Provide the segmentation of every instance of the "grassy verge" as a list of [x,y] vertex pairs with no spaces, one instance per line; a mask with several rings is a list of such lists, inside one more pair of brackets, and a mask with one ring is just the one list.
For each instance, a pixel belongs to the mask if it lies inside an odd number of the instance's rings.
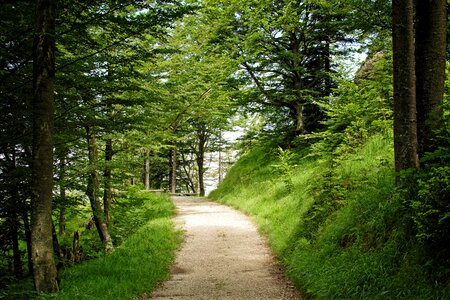
[[[58,295],[42,296],[42,299],[137,299],[144,293],[151,291],[157,283],[167,278],[169,274],[168,269],[174,258],[175,251],[179,246],[181,239],[179,233],[175,232],[170,217],[173,213],[174,208],[168,197],[151,195],[145,192],[134,191],[131,195],[118,201],[123,205],[117,206],[115,214],[115,240],[124,240],[112,253],[68,268],[63,272],[61,282],[61,291]],[[118,226],[125,221],[127,225]]]
[[315,299],[447,299],[450,295],[448,283],[437,280],[443,274],[435,274],[420,258],[421,248],[409,231],[412,220],[405,210],[404,201],[394,186],[392,140],[389,134],[377,134],[353,152],[337,157],[309,156],[262,147],[253,150],[238,161],[217,190],[211,193],[210,198],[233,206],[253,216],[260,228],[268,237],[274,251],[285,266],[290,276],[303,293]]
[[72,266],[68,265],[63,268],[60,285],[61,293],[54,295],[36,295],[31,278],[25,278],[21,280],[12,280],[5,289],[0,290],[0,299],[96,299],[139,299],[139,296],[152,290],[156,284],[169,276],[169,266],[174,258],[175,252],[181,242],[181,234],[176,231],[170,219],[174,213],[174,206],[170,199],[167,195],[156,195],[143,191],[138,187],[131,187],[125,194],[115,200],[111,218],[111,233],[116,249],[112,254],[105,255],[102,250],[102,245],[95,229],[87,229],[86,225],[92,216],[88,205],[80,203],[76,206],[68,207],[66,231],[65,235],[59,238],[60,245],[64,248],[70,248],[74,231],[80,232],[80,243],[83,248],[82,257],[84,262]]
[[111,254],[70,268],[65,271],[61,283],[61,294],[51,297],[57,299],[138,299],[140,295],[153,289],[158,282],[167,278],[168,274],[168,267],[173,259],[175,250],[179,244],[179,236],[173,232],[171,221],[161,218],[149,222],[129,238]]

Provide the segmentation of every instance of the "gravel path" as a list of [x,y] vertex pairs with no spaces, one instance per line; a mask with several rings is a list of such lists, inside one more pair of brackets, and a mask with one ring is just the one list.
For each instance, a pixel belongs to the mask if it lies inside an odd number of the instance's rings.
[[170,280],[162,284],[152,295],[152,299],[234,299],[302,299],[297,296],[294,288],[283,276],[264,240],[259,234],[250,220],[244,215],[230,208],[198,198],[188,197],[174,197],[173,199],[178,211],[176,222],[185,232],[185,241],[171,270],[172,275]]

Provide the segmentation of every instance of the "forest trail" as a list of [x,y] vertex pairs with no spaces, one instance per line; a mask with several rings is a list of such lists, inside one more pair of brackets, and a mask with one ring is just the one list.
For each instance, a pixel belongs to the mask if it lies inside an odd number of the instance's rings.
[[270,252],[264,240],[248,217],[228,207],[199,198],[189,197],[173,197],[174,202],[177,207],[178,214],[175,220],[177,225],[184,231],[185,240],[181,250],[177,254],[176,260],[171,270],[171,279],[165,282],[153,292],[150,299],[243,299],[300,299],[291,283],[286,280]]

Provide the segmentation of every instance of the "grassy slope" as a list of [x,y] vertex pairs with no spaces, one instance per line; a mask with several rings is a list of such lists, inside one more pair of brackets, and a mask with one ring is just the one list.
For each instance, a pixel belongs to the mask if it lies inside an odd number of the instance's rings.
[[394,186],[394,175],[392,171],[392,138],[388,135],[379,134],[371,138],[353,153],[333,160],[321,158],[307,157],[290,158],[291,169],[283,167],[283,157],[265,147],[256,148],[239,160],[216,191],[211,193],[210,198],[233,206],[253,216],[262,231],[268,235],[272,248],[284,264],[291,277],[302,291],[316,299],[439,299],[449,297],[449,291],[444,286],[434,285],[425,267],[416,263],[417,250],[408,238],[406,231],[408,220],[404,215],[403,206]]
[[[139,295],[152,290],[157,283],[167,278],[169,274],[168,269],[174,258],[175,251],[180,245],[181,237],[175,230],[170,218],[174,212],[174,207],[167,196],[157,196],[144,192],[135,192],[127,199],[122,199],[121,212],[117,213],[116,219],[118,228],[114,234],[122,236],[124,241],[113,253],[96,259],[90,260],[66,269],[63,273],[61,281],[61,293],[53,296],[43,296],[43,298],[70,299],[139,299]],[[128,234],[118,229],[126,227],[119,227],[120,220],[126,220],[134,228],[134,232],[128,228]]]

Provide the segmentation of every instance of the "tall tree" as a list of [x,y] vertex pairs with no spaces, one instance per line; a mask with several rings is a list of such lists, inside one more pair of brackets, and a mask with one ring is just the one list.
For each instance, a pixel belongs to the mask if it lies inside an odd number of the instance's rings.
[[58,292],[57,273],[53,252],[52,229],[52,197],[53,181],[54,113],[54,90],[55,68],[55,34],[56,0],[38,0],[36,10],[36,21],[34,45],[33,72],[34,93],[33,114],[33,145],[32,176],[31,239],[33,270],[35,288],[39,292]]
[[445,72],[446,61],[447,13],[447,0],[433,0],[431,1],[416,1],[416,36],[415,40],[416,74],[417,79],[416,92],[417,96],[419,155],[422,157],[424,153],[435,150],[444,143],[448,143],[444,121],[443,107]]
[[413,0],[395,0],[392,2],[393,20],[393,26],[392,30],[393,38],[393,59],[394,103],[394,135],[395,167],[396,171],[418,167],[417,136],[416,105],[415,78],[414,37],[414,11]]
[[221,45],[239,62],[243,72],[239,72],[242,78],[248,80],[253,87],[253,91],[248,98],[249,107],[269,111],[275,107],[278,111],[275,125],[279,125],[282,118],[288,118],[290,122],[288,130],[295,135],[312,132],[320,128],[320,121],[323,116],[318,106],[315,102],[315,98],[328,96],[333,83],[329,74],[333,66],[331,60],[337,49],[336,43],[345,41],[346,37],[344,31],[339,29],[337,22],[342,18],[340,11],[336,12],[324,1],[302,1],[294,0],[272,1],[246,1],[234,2],[230,5],[227,1],[211,0],[218,8],[215,12],[221,20],[215,25],[216,35],[212,42]]

